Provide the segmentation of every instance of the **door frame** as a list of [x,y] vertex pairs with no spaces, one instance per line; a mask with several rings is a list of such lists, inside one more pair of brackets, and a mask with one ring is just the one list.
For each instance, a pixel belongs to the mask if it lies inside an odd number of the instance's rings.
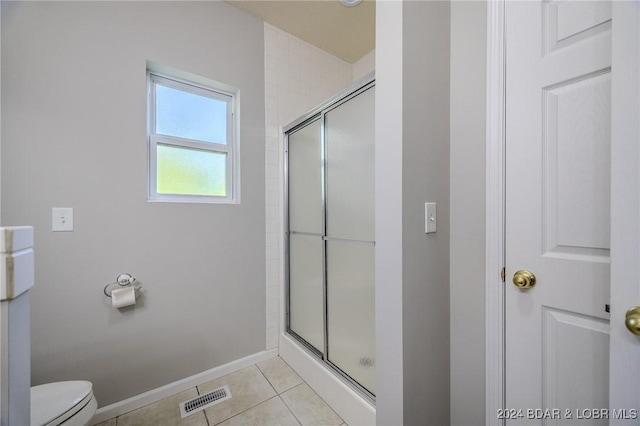
[[486,324],[485,345],[486,362],[485,369],[486,425],[502,425],[504,420],[498,420],[496,413],[505,406],[505,303],[505,288],[501,276],[501,271],[505,263],[505,166],[505,109],[506,105],[505,92],[505,0],[488,0],[487,5],[487,70],[486,93],[486,218],[485,279],[486,290],[485,320]]
[[[633,408],[632,398],[640,393],[640,384],[633,379],[640,376],[640,340],[626,331],[624,324],[624,312],[634,304],[640,305],[640,269],[637,264],[640,257],[640,142],[640,77],[640,8],[637,2],[612,2],[613,21],[612,34],[612,119],[611,164],[612,173],[611,188],[611,320],[610,351],[610,408]],[[505,264],[505,141],[505,5],[507,0],[488,0],[487,5],[486,168],[486,302],[485,306],[486,336],[486,377],[485,425],[501,425],[505,422],[496,418],[497,409],[505,408],[505,291],[507,284],[502,281],[500,272]]]

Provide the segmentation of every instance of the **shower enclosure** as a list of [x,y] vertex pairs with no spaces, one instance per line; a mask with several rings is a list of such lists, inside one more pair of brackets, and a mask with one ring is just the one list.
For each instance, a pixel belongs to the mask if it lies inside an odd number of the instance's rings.
[[301,343],[319,359],[371,400],[375,400],[374,281],[374,83],[372,78],[364,84],[351,89],[327,102],[285,128],[286,236],[286,272],[287,332]]

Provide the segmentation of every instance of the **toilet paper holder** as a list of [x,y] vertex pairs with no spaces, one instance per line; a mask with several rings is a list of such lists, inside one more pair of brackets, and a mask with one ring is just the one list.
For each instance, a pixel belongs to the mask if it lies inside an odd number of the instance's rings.
[[[126,287],[133,286],[136,293],[136,298],[138,292],[142,289],[142,285],[138,284],[139,283],[133,284],[137,281],[131,274],[127,273],[122,273],[117,276],[115,282],[107,284],[104,288],[103,291],[106,296],[110,298],[112,297],[113,286]],[[111,286],[111,288],[108,292],[108,290]]]

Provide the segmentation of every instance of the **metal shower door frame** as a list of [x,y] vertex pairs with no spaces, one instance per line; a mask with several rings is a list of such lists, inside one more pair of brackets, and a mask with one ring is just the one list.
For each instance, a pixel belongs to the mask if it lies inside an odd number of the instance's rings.
[[[285,285],[284,289],[285,303],[285,332],[290,336],[321,363],[334,373],[368,401],[375,405],[375,395],[365,388],[336,365],[329,360],[328,312],[327,259],[327,228],[327,181],[326,176],[327,156],[326,120],[325,115],[329,112],[375,86],[374,74],[370,74],[342,92],[323,103],[283,128],[284,140],[284,157],[283,161],[284,181],[284,264]],[[321,130],[320,140],[321,152],[322,218],[322,235],[303,233],[295,233],[301,235],[317,236],[322,238],[322,252],[323,274],[322,292],[323,296],[323,335],[324,347],[320,351],[291,329],[290,318],[290,238],[291,234],[289,223],[289,135],[319,120],[320,120]]]

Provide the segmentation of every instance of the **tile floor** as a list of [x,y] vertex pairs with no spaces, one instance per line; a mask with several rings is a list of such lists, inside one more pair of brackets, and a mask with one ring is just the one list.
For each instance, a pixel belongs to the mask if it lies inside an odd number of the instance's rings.
[[[187,390],[157,402],[101,423],[96,426],[172,426],[255,425],[276,426],[299,425],[346,426],[343,421],[279,356],[271,359]],[[180,418],[179,403],[227,384],[231,392],[232,398],[184,418]]]

